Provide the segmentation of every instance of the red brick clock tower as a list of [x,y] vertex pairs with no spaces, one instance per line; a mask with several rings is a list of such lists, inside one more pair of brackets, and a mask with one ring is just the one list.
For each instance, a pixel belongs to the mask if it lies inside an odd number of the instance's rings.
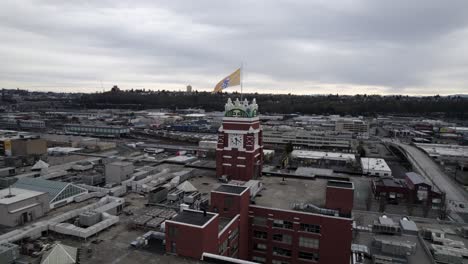
[[246,98],[242,103],[237,99],[233,102],[229,99],[225,106],[225,113],[222,126],[219,129],[218,142],[216,152],[217,177],[221,177],[225,175],[230,180],[235,180],[246,181],[260,177],[261,175],[263,160],[263,148],[262,131],[258,115],[258,106],[254,98],[250,104]]

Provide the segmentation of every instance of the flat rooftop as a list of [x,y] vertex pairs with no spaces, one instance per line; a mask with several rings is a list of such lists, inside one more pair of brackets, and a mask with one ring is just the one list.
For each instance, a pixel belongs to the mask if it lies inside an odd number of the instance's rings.
[[120,161],[116,161],[111,163],[108,165],[119,166],[130,166],[134,164],[132,162]]
[[384,159],[378,158],[367,158],[363,157],[362,159],[361,157],[361,165],[364,170],[384,171],[391,172],[391,170]]
[[419,143],[421,144],[416,144],[419,148],[423,149],[428,155],[437,157],[439,156],[456,157],[460,157],[467,158],[468,156],[468,146],[453,145],[439,144],[425,144]]
[[171,221],[183,223],[192,225],[201,226],[205,225],[207,223],[213,218],[215,217],[215,214],[207,212],[205,216],[202,211],[187,210],[184,210],[176,215]]
[[225,184],[220,186],[216,189],[213,191],[220,192],[235,194],[240,194],[245,191],[248,187],[243,186],[229,185]]
[[351,161],[355,161],[355,158],[356,159],[354,154],[345,153],[329,152],[318,151],[300,150],[293,150],[291,154],[292,158],[311,159],[327,159],[332,160]]
[[271,207],[289,210],[293,210],[293,203],[310,203],[320,207],[325,206],[327,180],[323,179],[307,180],[292,178],[286,178],[284,182],[281,177],[264,177],[260,180],[263,184],[263,188],[255,198],[255,204],[260,206]]
[[12,196],[9,196],[10,193],[8,188],[0,190],[0,204],[6,204],[4,205],[12,204],[28,199],[33,198],[40,195],[45,194],[45,192],[41,192],[23,189],[17,188],[11,188],[11,192]]
[[342,181],[330,180],[327,182],[327,186],[331,187],[346,188],[350,189],[354,189],[354,186],[352,182]]

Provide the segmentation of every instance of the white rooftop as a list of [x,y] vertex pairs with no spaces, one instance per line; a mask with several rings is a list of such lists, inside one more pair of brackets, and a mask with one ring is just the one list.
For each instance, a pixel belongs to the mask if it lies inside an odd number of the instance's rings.
[[368,158],[362,157],[361,160],[361,165],[363,169],[363,170],[368,171],[366,170],[379,171],[384,171],[391,172],[391,170],[387,164],[384,159],[376,158]]
[[292,158],[313,159],[325,159],[334,160],[351,161],[355,161],[356,159],[354,154],[345,153],[329,152],[316,151],[302,150],[293,150],[291,154]]
[[44,192],[40,192],[29,190],[17,188],[11,188],[11,194],[13,195],[12,197],[8,197],[10,193],[8,188],[0,190],[0,204],[9,205],[7,204],[12,204],[28,199],[44,194],[46,194]]

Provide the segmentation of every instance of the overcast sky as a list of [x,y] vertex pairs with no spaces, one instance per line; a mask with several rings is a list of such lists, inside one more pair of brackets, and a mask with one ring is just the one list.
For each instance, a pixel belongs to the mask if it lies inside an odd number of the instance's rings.
[[115,84],[123,89],[184,90],[189,83],[197,90],[212,90],[216,83],[244,63],[244,92],[312,94],[397,94],[422,95],[468,93],[468,0],[419,0],[365,1],[353,0],[333,1],[329,0],[209,1],[141,1],[93,0],[68,1],[0,0],[0,88],[17,88],[51,91],[90,92],[101,90],[101,82],[106,91]]

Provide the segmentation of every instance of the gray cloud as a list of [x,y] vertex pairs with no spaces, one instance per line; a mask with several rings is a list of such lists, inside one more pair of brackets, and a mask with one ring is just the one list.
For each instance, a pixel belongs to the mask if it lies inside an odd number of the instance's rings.
[[41,90],[96,91],[102,79],[106,88],[115,83],[124,88],[181,89],[190,82],[198,90],[210,90],[217,81],[243,62],[245,67],[245,90],[262,92],[325,93],[444,94],[467,93],[468,46],[464,45],[468,40],[468,1],[452,1],[422,0],[414,1],[354,1],[350,0],[334,1],[163,1],[7,1],[0,2],[0,56],[4,62],[0,66],[0,87],[18,87]]

